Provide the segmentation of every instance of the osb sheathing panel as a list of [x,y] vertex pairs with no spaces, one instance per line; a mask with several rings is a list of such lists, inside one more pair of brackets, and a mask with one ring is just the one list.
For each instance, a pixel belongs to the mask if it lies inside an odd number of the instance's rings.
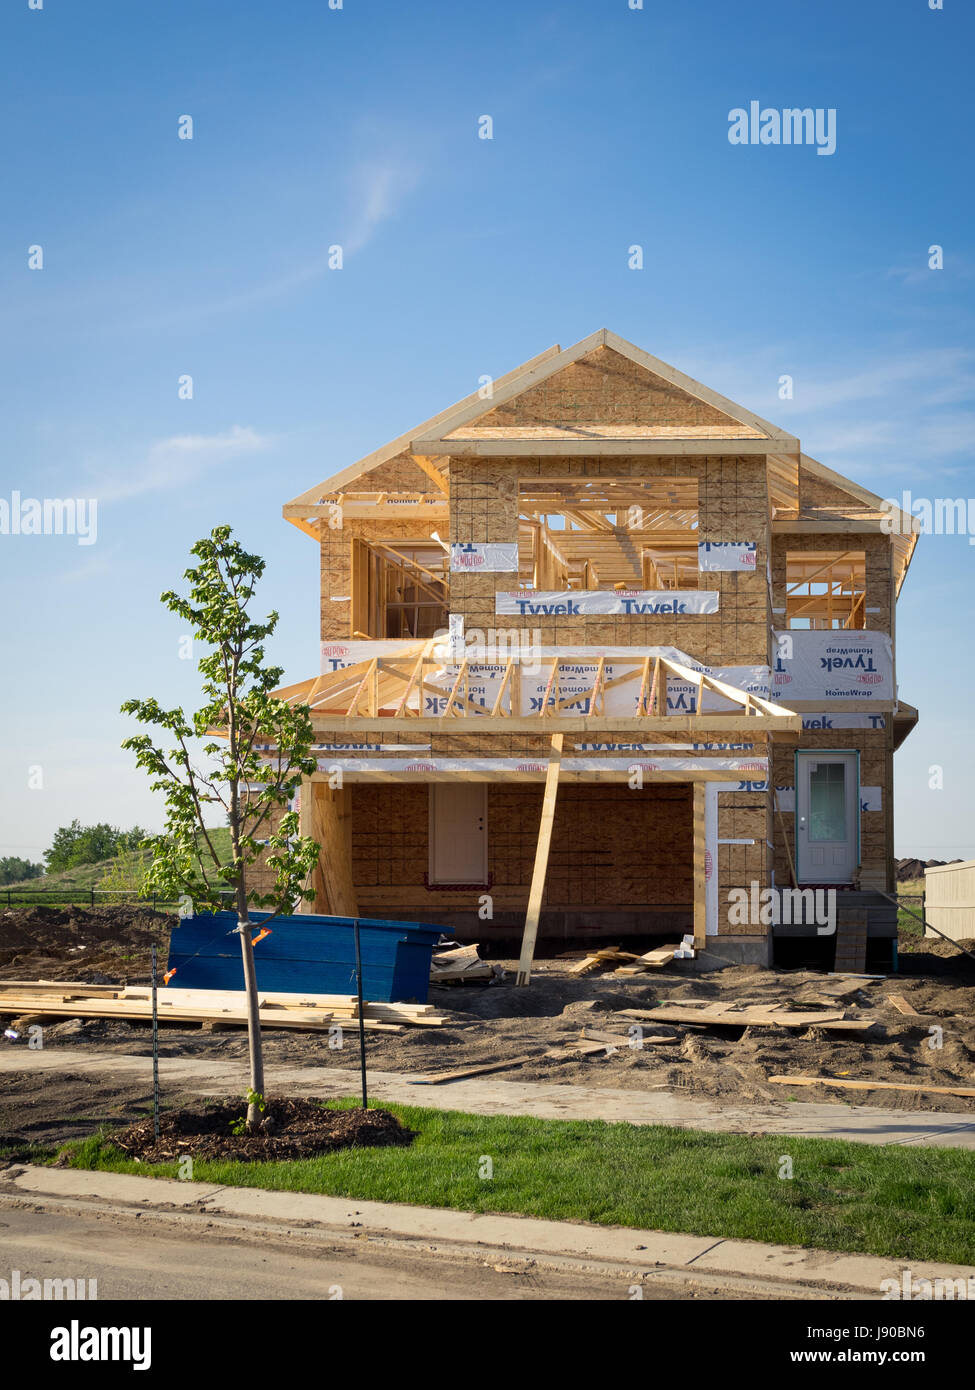
[[[567,786],[559,788],[544,903],[549,908],[632,908],[691,904],[692,898],[691,839],[692,804],[690,786],[678,784],[633,791],[624,786]],[[477,907],[478,891],[450,892],[428,890],[423,883],[429,860],[427,787],[409,786],[355,786],[352,791],[353,874],[360,902],[376,904],[393,900],[404,907]],[[488,787],[488,859],[492,895],[498,908],[526,906],[543,800],[543,787],[526,784]]]
[[[767,928],[758,923],[730,924],[728,920],[729,904],[728,895],[731,890],[740,888],[749,891],[753,882],[761,889],[771,885],[772,852],[769,846],[770,832],[769,799],[765,793],[743,791],[718,794],[717,868],[718,872],[718,907],[717,922],[719,935],[744,935],[767,936]],[[753,844],[721,844],[721,840],[752,840]]]
[[[266,845],[261,851],[258,859],[247,871],[248,894],[271,892],[274,886],[275,876],[273,870],[267,865],[267,855],[271,852]],[[286,808],[281,807],[271,811],[268,819],[258,832],[262,839],[274,833],[286,813]]]
[[402,453],[366,472],[340,488],[339,492],[381,492],[430,493],[442,495],[436,484],[407,453]]
[[865,504],[853,494],[810,472],[800,464],[799,475],[799,492],[800,514],[808,510],[829,510],[846,513],[864,510]]
[[[429,526],[423,519],[382,521],[379,525],[363,518],[345,519],[343,527],[321,530],[321,640],[348,640],[351,636],[351,563],[352,539],[358,537],[371,540],[427,540],[426,530]],[[338,602],[333,596],[346,596]]]
[[[800,751],[857,749],[860,753],[860,785],[881,788],[882,808],[880,812],[860,812],[861,865],[861,882],[864,887],[875,887],[892,892],[892,815],[893,755],[891,720],[888,714],[886,730],[853,730],[837,729],[803,730],[798,747]],[[779,787],[792,787],[795,783],[794,749],[782,747],[773,751],[773,783]],[[779,886],[787,886],[791,880],[781,825],[776,817],[773,829],[775,880]],[[795,851],[794,812],[782,812],[782,818],[794,859]]]
[[773,609],[784,610],[773,614],[774,626],[784,627],[787,589],[787,554],[814,551],[834,552],[838,555],[848,551],[863,551],[865,559],[865,625],[867,629],[891,633],[894,601],[891,540],[888,536],[874,532],[853,532],[794,535],[773,533],[771,540]]
[[713,615],[633,616],[595,615],[578,617],[500,616],[495,613],[495,593],[516,587],[512,574],[453,574],[451,584],[451,611],[463,614],[467,629],[487,630],[498,627],[538,631],[545,645],[671,645],[710,665],[765,664],[769,659],[769,601],[766,572],[769,517],[765,464],[762,458],[729,457],[592,459],[451,459],[451,541],[517,541],[518,478],[568,476],[654,478],[698,478],[699,540],[754,541],[758,549],[754,573],[700,573],[697,587],[719,592],[719,612]]
[[[758,434],[724,412],[677,387],[610,348],[602,346],[473,422],[478,430],[526,426],[565,426],[594,424],[659,426],[663,425],[726,426],[731,434]],[[465,437],[464,426],[454,432],[459,437]]]

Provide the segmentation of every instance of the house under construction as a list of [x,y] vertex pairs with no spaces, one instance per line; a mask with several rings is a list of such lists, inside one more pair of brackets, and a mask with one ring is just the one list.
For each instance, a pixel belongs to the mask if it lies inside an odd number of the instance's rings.
[[[727,960],[818,959],[856,964],[890,951],[897,912],[881,894],[893,892],[893,754],[918,718],[896,695],[895,607],[916,539],[914,521],[803,453],[798,439],[603,329],[568,350],[551,349],[285,504],[284,516],[319,546],[321,557],[320,665],[306,680],[277,694],[311,708],[319,770],[301,789],[302,828],[323,843],[313,911],[450,923],[461,939],[509,940],[526,982],[537,938],[688,936]],[[836,888],[839,932],[806,913],[792,922],[766,889]]]

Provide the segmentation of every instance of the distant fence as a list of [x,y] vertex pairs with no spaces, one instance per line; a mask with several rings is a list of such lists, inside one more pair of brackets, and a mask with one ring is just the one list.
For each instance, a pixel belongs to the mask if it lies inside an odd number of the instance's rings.
[[[139,905],[154,911],[176,910],[179,904],[177,899],[166,899],[154,894],[144,895],[137,890],[119,890],[88,888],[32,888],[0,886],[0,904],[8,907],[37,905],[60,906],[86,906],[90,908],[103,905],[122,904]],[[232,896],[233,889],[220,890],[223,896]]]

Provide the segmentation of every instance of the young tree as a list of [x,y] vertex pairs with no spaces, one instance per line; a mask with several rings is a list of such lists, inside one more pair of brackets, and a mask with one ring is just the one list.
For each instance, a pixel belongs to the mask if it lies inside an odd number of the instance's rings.
[[[308,708],[270,698],[284,671],[265,665],[264,643],[277,626],[278,614],[272,612],[262,624],[252,621],[246,609],[265,566],[263,559],[244,551],[227,526],[220,526],[190,549],[200,563],[184,573],[191,586],[188,599],[167,590],[160,600],[183,619],[209,650],[198,663],[206,704],[188,719],[181,708],[163,709],[155,699],[125,701],[121,711],[168,732],[176,745],[164,752],[147,733],[127,738],[121,746],[136,753],[138,762],[154,779],[151,786],[165,795],[167,810],[165,832],[145,842],[154,852],[145,885],[166,897],[188,897],[196,908],[222,909],[221,890],[231,889],[237,914],[247,999],[250,1071],[247,1129],[258,1128],[265,1093],[256,978],[248,903],[280,915],[315,894],[305,886],[320,849],[314,839],[298,837],[298,815],[285,808],[303,778],[316,770],[310,753],[313,735]],[[222,864],[206,822],[207,809],[219,807],[230,828],[231,858]],[[267,862],[275,876],[272,891],[256,893],[250,871],[267,844]],[[208,761],[199,767],[191,754],[189,741],[210,736],[202,751]]]

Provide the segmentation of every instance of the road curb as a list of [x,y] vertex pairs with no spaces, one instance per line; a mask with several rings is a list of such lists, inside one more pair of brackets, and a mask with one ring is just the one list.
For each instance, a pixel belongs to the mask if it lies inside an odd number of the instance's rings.
[[[664,1274],[709,1282],[750,1280],[783,1285],[826,1298],[838,1296],[882,1297],[884,1281],[894,1279],[900,1287],[905,1267],[904,1261],[722,1238],[543,1220],[531,1217],[485,1214],[253,1188],[237,1188],[132,1175],[16,1164],[0,1171],[0,1190],[9,1198],[64,1200],[121,1206],[133,1214],[218,1216],[250,1226],[255,1222],[298,1224],[304,1229],[343,1237],[358,1236],[452,1247],[502,1262],[534,1260],[550,1265],[592,1263],[650,1276]],[[920,1262],[908,1266],[913,1279],[975,1279],[975,1268]]]

